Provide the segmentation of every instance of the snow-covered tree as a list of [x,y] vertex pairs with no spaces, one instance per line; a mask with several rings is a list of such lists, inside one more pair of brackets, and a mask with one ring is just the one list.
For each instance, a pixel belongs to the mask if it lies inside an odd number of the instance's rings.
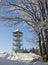
[[[48,34],[46,35],[47,32],[48,30],[47,29],[48,29],[48,0],[13,0],[11,1],[11,0],[0,0],[0,11],[1,13],[0,13],[0,20],[7,21],[9,22],[9,25],[11,27],[11,26],[15,26],[18,25],[20,23],[24,22],[24,23],[26,23],[32,27],[33,27],[36,32],[38,33],[38,36],[39,36],[39,47],[40,47],[40,52],[41,52],[41,54],[43,56],[43,55],[46,55],[46,53],[44,53],[45,51],[44,51],[45,49],[48,49],[48,41],[47,40],[48,40],[48,36],[47,36]],[[46,31],[44,32],[45,34],[44,35],[45,35],[45,38],[43,37],[43,31]],[[48,53],[47,53],[47,56],[48,56]],[[12,14],[14,14],[13,16]],[[45,46],[47,46],[47,48]],[[46,42],[46,45],[45,45]],[[43,46],[43,49],[42,49]],[[43,50],[43,53],[42,50]],[[7,14],[5,15],[5,14]],[[42,45],[44,45],[42,46]],[[46,51],[47,52],[47,50]],[[47,37],[46,36],[47,36]],[[46,41],[45,40],[46,40]]]

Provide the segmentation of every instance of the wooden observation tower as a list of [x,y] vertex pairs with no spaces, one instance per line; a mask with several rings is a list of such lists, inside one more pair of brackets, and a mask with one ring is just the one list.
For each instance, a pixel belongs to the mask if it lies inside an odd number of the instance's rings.
[[22,41],[22,37],[23,33],[18,30],[17,30],[13,32],[14,40],[13,38],[14,41],[13,45],[14,47],[13,49],[15,52],[16,53],[20,52],[18,53],[22,52],[22,45],[23,47]]

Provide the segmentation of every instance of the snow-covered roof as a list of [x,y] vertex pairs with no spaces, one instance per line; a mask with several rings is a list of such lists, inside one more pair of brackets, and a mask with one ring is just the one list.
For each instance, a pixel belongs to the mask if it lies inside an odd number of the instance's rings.
[[18,33],[18,32],[22,34],[22,32],[17,29],[14,31],[12,32],[14,33]]
[[16,32],[20,30],[17,29],[13,32]]

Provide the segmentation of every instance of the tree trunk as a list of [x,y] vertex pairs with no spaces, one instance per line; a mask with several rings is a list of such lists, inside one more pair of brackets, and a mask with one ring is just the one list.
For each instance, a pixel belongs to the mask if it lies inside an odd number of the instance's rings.
[[45,36],[46,42],[46,49],[47,55],[46,59],[48,60],[48,30],[46,28],[45,32]]
[[43,33],[43,30],[41,30],[41,35],[42,41],[41,39],[42,43],[42,50],[43,56],[43,60],[46,61],[46,48],[45,41]]
[[39,39],[39,46],[41,57],[42,55],[42,51],[41,40],[40,31],[38,35]]

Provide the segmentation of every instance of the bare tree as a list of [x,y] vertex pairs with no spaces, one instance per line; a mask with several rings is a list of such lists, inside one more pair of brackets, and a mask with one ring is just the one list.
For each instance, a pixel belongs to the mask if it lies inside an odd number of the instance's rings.
[[[12,17],[5,15],[0,16],[0,19],[5,20],[11,21],[15,21],[17,22],[13,23],[13,25],[11,23],[11,26],[21,23],[20,22],[25,22],[29,25],[33,27],[36,31],[41,31],[39,30],[44,26],[46,26],[47,22],[46,23],[47,17],[48,9],[47,11],[48,7],[48,3],[47,2],[48,0],[44,0],[44,4],[41,0],[37,0],[39,1],[35,0],[38,1],[36,2],[32,0],[14,0],[10,1],[6,0],[2,1],[4,0],[1,0],[0,4],[1,2],[0,6],[1,4],[1,8],[5,7],[4,8],[6,7],[6,11],[5,12],[1,12],[7,14],[12,12],[18,12],[19,13],[18,16],[14,15],[16,16]],[[17,13],[15,13],[15,14],[16,14]],[[21,21],[19,21],[19,20],[20,20]],[[44,24],[43,25],[43,23],[44,23]],[[42,24],[42,27],[41,26]]]
[[[29,25],[34,28],[34,30],[38,33],[39,39],[39,43],[41,55],[42,55],[42,53],[41,48],[42,50],[41,43],[41,38],[42,38],[43,46],[44,47],[45,47],[45,43],[47,42],[44,42],[44,39],[42,34],[44,34],[41,32],[48,29],[48,0],[11,0],[13,1],[9,0],[11,1],[7,0],[0,0],[1,5],[0,3],[1,8],[0,6],[0,8],[2,9],[5,11],[3,11],[1,16],[0,14],[0,20],[7,21],[12,24],[10,26],[10,27],[13,26],[15,26],[19,24],[20,23],[24,22],[28,24]],[[7,14],[12,14],[10,13],[15,13],[15,16],[11,16]],[[42,36],[42,37],[40,37],[40,33]],[[47,39],[46,40],[48,39],[46,36]],[[3,9],[3,8],[4,8],[5,9]],[[17,13],[18,13],[18,14],[17,15]],[[5,16],[5,14],[6,14],[6,15]],[[46,33],[46,32],[45,31],[45,33]],[[48,48],[48,47],[47,46],[47,48]],[[46,49],[44,49],[44,50],[45,50]]]

